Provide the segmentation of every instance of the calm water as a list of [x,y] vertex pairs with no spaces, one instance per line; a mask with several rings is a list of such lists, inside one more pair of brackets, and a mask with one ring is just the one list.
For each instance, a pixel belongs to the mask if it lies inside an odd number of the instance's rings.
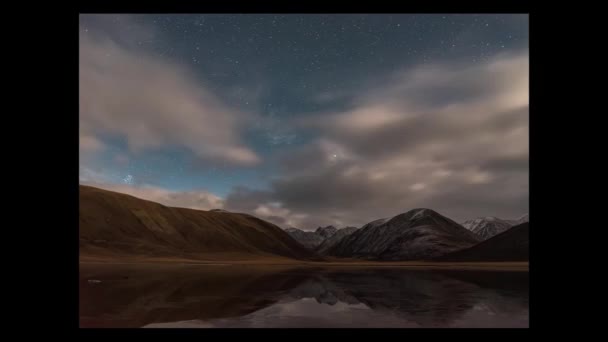
[[219,327],[249,328],[296,327],[326,328],[339,327],[401,327],[405,328],[428,327],[528,327],[529,316],[528,305],[528,272],[456,271],[416,271],[394,268],[289,268],[265,266],[161,266],[80,265],[80,327],[210,328]]

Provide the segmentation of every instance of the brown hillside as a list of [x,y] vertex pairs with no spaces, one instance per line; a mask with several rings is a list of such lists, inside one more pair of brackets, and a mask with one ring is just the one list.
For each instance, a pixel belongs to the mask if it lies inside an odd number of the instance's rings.
[[141,199],[128,195],[87,186],[80,185],[79,228],[81,256],[114,256],[118,255],[131,256],[175,256],[204,259],[209,255],[224,255],[240,258],[254,258],[258,256],[276,256],[299,259],[319,259],[316,255],[299,244],[280,228],[270,223],[246,214],[167,207],[157,203]]

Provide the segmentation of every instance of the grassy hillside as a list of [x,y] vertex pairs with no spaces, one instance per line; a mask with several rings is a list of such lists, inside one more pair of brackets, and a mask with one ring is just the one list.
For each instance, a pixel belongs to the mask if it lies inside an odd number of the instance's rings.
[[280,228],[270,223],[246,214],[167,207],[157,203],[140,199],[132,196],[87,186],[80,185],[79,231],[81,256],[115,256],[176,257],[203,259],[210,257],[221,260],[223,255],[229,259],[243,259],[261,257],[278,257],[298,259],[319,259],[316,255],[299,244]]

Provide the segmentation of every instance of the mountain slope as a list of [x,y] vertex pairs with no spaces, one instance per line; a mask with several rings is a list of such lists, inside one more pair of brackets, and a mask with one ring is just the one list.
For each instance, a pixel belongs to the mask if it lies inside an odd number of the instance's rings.
[[115,255],[185,257],[202,257],[206,255],[265,256],[276,256],[300,259],[316,258],[314,253],[302,247],[279,227],[250,215],[219,211],[205,211],[181,208],[172,208],[128,195],[87,186],[80,185],[79,228],[81,255],[91,255],[110,256]]
[[313,250],[323,242],[324,238],[320,235],[315,232],[311,231],[305,231],[295,228],[288,228],[284,230],[295,240],[303,246],[311,250]]
[[338,230],[337,228],[331,225],[330,226],[322,227],[318,227],[315,232],[318,235],[325,239],[329,238],[335,234]]
[[323,241],[315,250],[318,253],[322,255],[326,253],[329,249],[341,241],[345,237],[355,232],[359,228],[353,227],[346,227],[336,231],[336,233],[331,236]]
[[526,214],[524,215],[518,219],[516,220],[516,224],[520,224],[524,223],[529,222],[529,214]]
[[286,232],[302,245],[307,248],[313,250],[319,246],[327,239],[333,236],[339,230],[332,225],[324,227],[319,227],[314,231],[304,231],[300,229],[294,228],[289,228],[285,229]]
[[355,232],[347,236],[328,250],[326,254],[339,257],[350,257],[377,260],[418,260],[436,257],[457,250],[469,247],[478,242],[482,239],[457,223],[429,209],[414,209],[385,221],[379,220],[371,222]]
[[529,260],[529,223],[525,222],[482,242],[469,248],[448,254],[437,259],[443,261],[525,261]]
[[462,225],[464,227],[483,238],[483,239],[487,239],[495,235],[507,230],[513,226],[509,221],[500,219],[495,217],[478,217],[478,218],[465,221]]

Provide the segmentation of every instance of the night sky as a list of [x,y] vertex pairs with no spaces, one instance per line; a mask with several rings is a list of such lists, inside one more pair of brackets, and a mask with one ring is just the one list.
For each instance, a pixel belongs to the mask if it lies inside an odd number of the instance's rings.
[[459,222],[476,216],[494,216],[512,220],[528,212],[528,15],[516,14],[340,15],[292,14],[118,15],[110,14],[80,16],[80,183],[131,194],[168,205],[204,209],[220,208],[250,213],[285,228],[291,226],[309,230],[321,225],[355,226],[420,207],[428,207]]

